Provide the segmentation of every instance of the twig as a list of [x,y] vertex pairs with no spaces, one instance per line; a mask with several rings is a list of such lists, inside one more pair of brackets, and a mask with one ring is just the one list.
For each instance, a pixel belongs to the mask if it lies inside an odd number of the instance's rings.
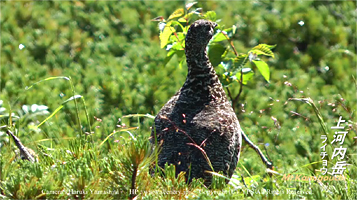
[[227,86],[227,91],[228,95],[232,102],[232,106],[234,111],[235,111],[235,108],[240,96],[242,92],[243,86],[243,75],[242,70],[241,68],[240,87],[239,92],[237,96],[233,98],[233,97],[228,87]]
[[[237,103],[240,96],[242,92],[243,86],[243,73],[242,71],[243,67],[242,65],[241,72],[240,83],[240,87],[238,95],[237,95],[234,99],[230,93],[229,89],[227,87],[227,90],[229,94],[229,96],[232,102],[232,104],[233,110],[234,108]],[[239,55],[235,48],[233,43],[231,39],[228,36],[225,31],[222,31],[222,33],[226,38],[234,52],[235,56],[238,57]],[[246,56],[245,60],[247,58]]]
[[251,141],[249,139],[242,130],[241,133],[243,138],[249,146],[255,150],[262,160],[263,162],[267,167],[267,168],[271,169],[273,168],[273,164],[267,160],[267,159],[261,151],[258,146],[257,146]]
[[227,38],[227,40],[232,48],[233,50],[235,55],[238,56],[238,54],[231,39],[230,39],[225,31],[220,32]]
[[242,175],[241,176],[241,180],[243,184],[246,188],[248,188],[246,184]]

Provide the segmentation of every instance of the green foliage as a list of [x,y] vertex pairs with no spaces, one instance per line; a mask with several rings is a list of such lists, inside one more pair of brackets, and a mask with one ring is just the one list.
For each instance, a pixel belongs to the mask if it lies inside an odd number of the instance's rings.
[[[56,198],[126,199],[134,196],[130,189],[136,187],[137,199],[190,199],[194,198],[215,199],[357,199],[357,185],[356,132],[357,88],[355,71],[356,61],[356,18],[354,1],[211,1],[187,4],[182,10],[182,2],[176,1],[161,3],[154,1],[65,1],[3,1],[1,5],[0,110],[0,197],[13,199]],[[166,166],[166,178],[149,174],[149,163],[154,159],[149,152],[148,140],[153,122],[152,118],[167,101],[183,84],[187,72],[184,59],[184,38],[190,24],[199,17],[218,22],[216,33],[209,45],[209,57],[227,90],[227,94],[232,100],[240,94],[234,107],[243,130],[270,158],[278,174],[268,175],[259,157],[244,144],[237,169],[228,185],[221,184],[225,177],[215,174],[214,187],[207,190],[199,179],[187,185],[182,176],[173,177],[173,166]],[[335,131],[329,128],[336,125],[339,115],[348,122],[344,147],[348,148],[345,159],[349,165],[344,173],[346,181],[291,181],[282,179],[286,174],[313,176],[319,176],[322,165],[321,156],[321,135],[328,133],[328,139],[332,140]],[[31,163],[15,159],[14,145],[5,132],[6,128],[13,130],[25,146],[34,150],[39,156],[39,163]],[[150,20],[158,16],[169,16],[155,19],[167,24],[163,30]],[[293,98],[302,100],[310,99],[314,105],[290,100]],[[336,145],[329,145],[326,151],[331,155]],[[236,87],[242,76],[244,88]],[[333,166],[337,160],[329,160],[328,169]],[[308,194],[299,194],[300,191],[312,191]],[[275,191],[286,191],[276,195]]]
[[[244,69],[245,71],[249,70],[249,73],[243,73],[243,68],[249,61],[254,63],[267,82],[269,83],[270,73],[268,64],[258,58],[259,55],[263,55],[274,58],[274,53],[270,50],[277,45],[272,45],[260,44],[254,47],[246,54],[238,54],[231,40],[238,28],[234,25],[230,28],[224,29],[218,24],[215,35],[213,37],[208,46],[208,55],[211,62],[214,67],[219,66],[220,70],[217,71],[223,85],[227,86],[236,81],[245,84],[252,78],[254,73],[249,67]],[[217,22],[216,13],[213,11],[209,11],[204,14],[196,11],[197,10],[190,11],[191,7],[185,6],[189,9],[178,9],[171,14],[167,20],[160,16],[153,19],[160,22],[159,26],[162,27],[160,33],[160,40],[161,48],[166,48],[168,52],[166,56],[165,65],[176,54],[180,59],[184,53],[185,40],[184,40],[191,22],[196,18],[201,18]],[[228,41],[233,50],[230,49],[224,45],[224,41]],[[184,15],[184,17],[174,20],[172,20],[182,16]]]

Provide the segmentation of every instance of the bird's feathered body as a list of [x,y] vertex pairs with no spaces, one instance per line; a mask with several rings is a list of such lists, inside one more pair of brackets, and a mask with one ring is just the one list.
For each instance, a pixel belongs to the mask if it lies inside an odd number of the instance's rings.
[[186,37],[186,46],[185,50],[188,68],[188,74],[185,82],[181,89],[165,104],[155,118],[155,127],[152,132],[151,142],[155,143],[155,134],[156,132],[157,143],[161,145],[161,149],[158,160],[158,165],[163,168],[166,163],[175,164],[177,173],[184,171],[189,180],[193,178],[204,178],[206,184],[210,184],[212,175],[206,171],[223,172],[226,176],[231,177],[236,167],[239,157],[241,141],[241,129],[237,118],[229,102],[226,97],[225,92],[208,58],[206,50],[207,45],[213,34],[213,30],[216,24],[205,20],[197,20],[190,28]]

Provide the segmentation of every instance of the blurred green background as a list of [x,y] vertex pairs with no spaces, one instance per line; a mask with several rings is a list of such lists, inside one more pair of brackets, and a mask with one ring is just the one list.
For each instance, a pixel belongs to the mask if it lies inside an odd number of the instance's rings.
[[[166,51],[160,48],[158,23],[150,20],[158,16],[167,17],[178,8],[183,8],[187,2],[175,1],[44,1],[40,2],[22,1],[1,1],[1,67],[0,98],[3,102],[1,113],[3,115],[13,112],[21,118],[16,120],[16,127],[24,143],[30,147],[35,147],[37,143],[53,147],[65,145],[66,141],[61,138],[76,136],[79,132],[75,106],[73,102],[66,103],[63,109],[38,129],[34,126],[49,117],[48,113],[43,115],[25,111],[24,107],[35,104],[48,106],[50,114],[72,95],[70,83],[63,78],[40,83],[27,91],[25,88],[41,80],[54,76],[62,76],[71,77],[76,94],[83,96],[88,110],[94,142],[99,143],[116,128],[119,118],[125,115],[138,113],[155,115],[168,100],[184,83],[187,72],[186,65],[179,67],[179,59],[175,57],[164,67]],[[288,101],[289,98],[312,98],[320,111],[332,138],[334,131],[329,128],[336,125],[339,115],[349,122],[344,147],[348,147],[346,159],[350,165],[349,176],[356,178],[356,85],[356,1],[269,1],[198,1],[195,7],[201,7],[204,12],[211,10],[216,12],[221,25],[229,26],[236,25],[239,29],[232,39],[237,51],[246,53],[249,49],[261,43],[278,45],[273,49],[276,57],[266,60],[270,67],[271,77],[270,84],[257,72],[253,80],[244,87],[236,111],[242,127],[251,140],[268,154],[279,172],[286,173],[306,164],[321,161],[320,153],[322,129],[312,107],[301,102]],[[253,150],[243,147],[240,162],[251,174],[264,173],[263,165]],[[149,134],[153,121],[149,118],[125,118],[120,121],[128,126],[140,126],[145,134]],[[90,127],[85,116],[83,104],[79,101],[79,114],[83,131],[88,132]],[[321,162],[308,166],[311,171],[321,169]],[[239,83],[229,86],[233,93],[238,93]],[[8,118],[2,116],[1,125],[8,124]],[[0,137],[1,142],[8,141],[4,132]],[[119,136],[115,135],[108,142],[113,143]],[[39,140],[52,138],[54,143]],[[240,164],[236,171],[243,171]]]

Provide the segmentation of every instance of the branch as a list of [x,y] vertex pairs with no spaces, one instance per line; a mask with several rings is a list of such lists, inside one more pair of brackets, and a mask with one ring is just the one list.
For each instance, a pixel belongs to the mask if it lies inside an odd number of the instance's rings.
[[260,150],[258,146],[257,146],[251,141],[249,139],[242,130],[241,132],[242,136],[245,141],[249,146],[255,150],[260,157],[263,162],[267,167],[267,168],[271,169],[273,168],[273,164],[270,162],[268,160],[264,155],[261,150]]
[[232,48],[234,52],[235,55],[238,56],[238,54],[231,39],[230,39],[225,31],[222,31],[222,33],[227,39],[227,40]]

